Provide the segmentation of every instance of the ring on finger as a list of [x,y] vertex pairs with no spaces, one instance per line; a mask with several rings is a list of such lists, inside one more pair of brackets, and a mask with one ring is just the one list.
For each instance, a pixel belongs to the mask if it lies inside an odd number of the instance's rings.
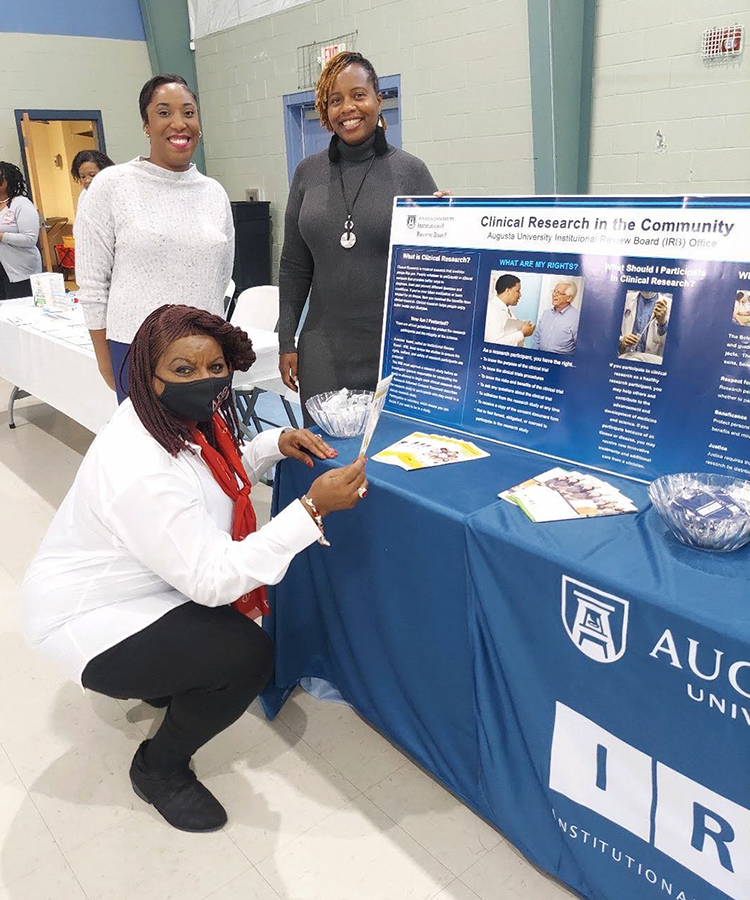
[[360,498],[364,498],[366,496],[367,492],[367,488],[365,485],[361,485],[357,490],[357,492]]

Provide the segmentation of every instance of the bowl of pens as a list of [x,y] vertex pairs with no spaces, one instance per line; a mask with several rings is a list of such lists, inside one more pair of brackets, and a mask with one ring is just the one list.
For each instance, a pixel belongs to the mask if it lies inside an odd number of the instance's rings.
[[373,391],[341,389],[335,392],[327,392],[316,395],[307,400],[306,405],[307,410],[317,425],[330,436],[336,438],[353,438],[363,434],[370,405],[373,398]]
[[709,473],[681,473],[659,477],[647,489],[651,500],[658,513],[678,540],[693,548],[718,552],[728,552],[739,549],[750,541],[750,482],[735,477]]

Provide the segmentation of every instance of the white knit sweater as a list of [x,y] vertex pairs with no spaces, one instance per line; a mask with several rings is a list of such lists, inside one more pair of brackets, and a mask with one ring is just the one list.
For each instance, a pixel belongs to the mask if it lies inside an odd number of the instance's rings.
[[199,173],[193,164],[186,172],[175,172],[159,167],[140,157],[124,164],[106,168],[93,180],[81,212],[76,249],[77,273],[86,323],[90,330],[106,329],[108,339],[130,344],[143,319],[164,303],[185,303],[223,316],[223,298],[232,273],[234,254],[234,230],[230,202],[221,184]]

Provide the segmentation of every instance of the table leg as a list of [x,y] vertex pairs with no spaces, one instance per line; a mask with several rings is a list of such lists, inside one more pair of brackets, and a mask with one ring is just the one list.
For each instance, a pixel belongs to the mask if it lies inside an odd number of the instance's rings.
[[282,397],[282,403],[286,412],[291,425],[295,430],[299,427],[290,402],[286,397]]
[[25,398],[31,395],[17,386],[13,386],[9,400],[8,407],[9,429],[15,429],[16,427],[14,416],[14,405],[16,400]]

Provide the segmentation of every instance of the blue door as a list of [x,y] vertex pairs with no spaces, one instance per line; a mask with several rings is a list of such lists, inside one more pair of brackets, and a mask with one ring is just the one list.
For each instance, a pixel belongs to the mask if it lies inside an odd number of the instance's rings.
[[[284,96],[284,114],[288,176],[290,183],[296,167],[303,158],[326,149],[331,139],[331,134],[322,127],[314,105],[314,91],[306,91]],[[386,121],[388,142],[395,147],[401,148],[401,121],[399,104],[400,84],[400,75],[384,77],[380,79],[381,91],[383,95],[383,115]]]

